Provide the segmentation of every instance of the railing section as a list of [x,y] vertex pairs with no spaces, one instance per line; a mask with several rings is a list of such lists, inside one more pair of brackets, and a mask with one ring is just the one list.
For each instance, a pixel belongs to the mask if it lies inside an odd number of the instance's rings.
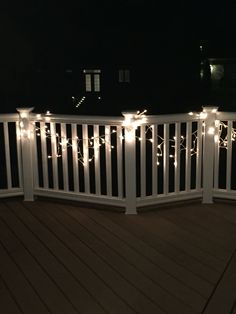
[[58,116],[49,116],[45,117],[35,116],[33,121],[34,125],[34,153],[35,185],[34,193],[37,195],[45,195],[63,198],[78,199],[81,201],[88,201],[121,206],[124,202],[123,179],[123,137],[121,123],[120,119],[115,119],[105,121],[101,118],[91,118],[91,117],[64,119]]
[[135,214],[137,207],[151,206],[160,203],[202,197],[204,203],[211,203],[213,197],[236,199],[236,166],[234,162],[236,155],[236,113],[217,112],[217,108],[205,107],[202,114],[191,115],[185,114],[154,116],[148,116],[137,121],[134,114],[132,120],[126,112],[125,118],[49,115],[31,114],[32,108],[20,108],[19,114],[0,115],[0,196],[4,197],[24,194],[26,200],[33,200],[34,195],[62,198],[125,207],[128,214]]
[[214,175],[214,190],[213,195],[216,197],[223,198],[236,199],[236,163],[234,162],[236,159],[236,113],[226,113],[220,112],[218,116],[218,120],[216,121],[215,146],[215,152]]
[[136,153],[137,163],[137,194],[139,207],[170,201],[185,199],[201,196],[202,192],[202,145],[203,121],[188,115],[172,115],[174,116],[151,117],[147,118],[147,122],[139,127],[136,132],[136,145],[137,149]]
[[20,139],[19,122],[19,118],[18,114],[8,114],[6,115],[0,115],[0,197],[14,196],[23,194],[22,185],[22,169]]

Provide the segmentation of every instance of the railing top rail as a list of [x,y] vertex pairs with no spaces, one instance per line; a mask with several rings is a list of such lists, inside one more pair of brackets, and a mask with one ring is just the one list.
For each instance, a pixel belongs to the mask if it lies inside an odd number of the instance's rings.
[[19,114],[15,113],[10,113],[12,114],[0,114],[0,122],[14,122],[19,120]]
[[122,117],[118,117],[98,116],[86,116],[70,115],[50,114],[51,115],[45,114],[31,114],[31,120],[38,121],[42,121],[60,123],[74,123],[78,124],[105,125],[121,125],[124,121]]
[[[95,125],[93,124],[102,125],[122,125],[124,121],[124,117],[101,116],[89,116],[83,115],[85,116],[72,115],[50,114],[51,115],[45,114],[31,114],[31,120],[36,121],[42,121],[60,123],[69,123],[84,124],[88,124]],[[146,121],[141,123],[148,124],[156,124],[173,123],[193,121],[198,121],[200,118],[195,115],[190,115],[185,113],[185,114],[158,115],[146,116]]]
[[185,122],[192,121],[198,121],[199,119],[199,117],[195,115],[191,115],[184,113],[186,114],[174,114],[162,115],[158,115],[146,116],[146,120],[145,124],[150,124],[154,123],[158,124],[171,123]]
[[236,122],[236,112],[217,112],[217,118],[221,120],[235,120]]
[[[41,121],[61,123],[69,123],[99,125],[122,125],[124,121],[124,117],[104,116],[91,116],[85,115],[81,116],[77,115],[47,114],[40,114],[32,113],[29,118],[33,121]],[[146,121],[142,124],[156,124],[173,123],[177,123],[193,121],[197,121],[201,118],[196,114],[190,115],[187,113],[182,113],[180,114],[150,115],[146,115]],[[0,114],[0,122],[14,122],[19,120],[19,114],[15,113],[9,114]],[[217,118],[221,120],[236,120],[236,112],[217,112]]]

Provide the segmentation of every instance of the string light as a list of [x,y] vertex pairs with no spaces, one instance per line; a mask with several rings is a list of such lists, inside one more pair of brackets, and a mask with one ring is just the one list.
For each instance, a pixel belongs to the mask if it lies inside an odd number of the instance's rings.
[[[77,150],[78,161],[82,163],[85,167],[86,163],[82,148],[84,143],[87,143],[88,152],[86,156],[86,160],[91,163],[95,158],[95,150],[100,149],[105,144],[109,151],[115,149],[115,145],[111,145],[111,136],[117,133],[116,129],[109,130],[107,134],[101,135],[96,137],[92,136],[85,139],[77,136],[74,138],[68,138],[60,136],[59,133],[52,134],[50,128],[46,125],[43,127],[37,127],[34,122],[34,129],[37,137],[43,136],[48,139],[53,137],[56,138],[56,155],[48,155],[48,159],[52,159],[54,157],[58,158],[62,157],[62,152],[73,147],[74,144]],[[228,125],[221,121],[215,119],[215,127],[209,127],[206,133],[214,135],[215,142],[219,144],[219,148],[228,149],[228,133],[227,131]],[[189,148],[186,144],[187,140],[185,135],[180,135],[179,139],[178,148],[180,152],[188,149],[191,157],[199,152],[197,147],[198,139],[198,130],[191,133],[191,143]],[[133,128],[136,130],[142,123],[146,122],[145,114],[146,110],[140,113],[139,111],[134,115],[127,117],[123,124],[124,127]],[[157,167],[161,164],[160,160],[164,157],[164,147],[165,139],[158,134],[156,139],[157,145],[156,144]],[[176,153],[176,143],[177,139],[174,135],[173,138],[168,138],[169,146],[170,147],[168,157],[173,161],[173,165],[177,168]],[[151,125],[147,125],[145,131],[146,135],[145,138],[147,142],[153,145],[154,141],[153,137],[146,136],[149,133],[154,131]],[[231,127],[231,136],[230,140],[235,143],[236,139],[236,128]],[[120,135],[119,139],[128,141],[129,131],[126,136]],[[140,142],[144,140],[139,135],[134,137]],[[205,129],[206,125],[203,121],[203,130],[202,135],[205,135]],[[201,113],[196,116],[202,120],[203,116]],[[207,114],[208,113],[203,112],[205,119]],[[46,115],[50,115],[49,111]],[[194,115],[191,111],[190,115]],[[39,115],[38,119],[42,119]],[[108,135],[109,140],[106,139]],[[21,125],[22,128],[25,125]],[[217,130],[217,134],[215,134]]]
[[[110,151],[115,148],[112,144],[105,139],[106,135],[101,135],[97,137],[92,136],[92,137],[84,139],[80,138],[77,135],[75,138],[71,138],[63,137],[56,133],[53,135],[47,125],[42,128],[38,127],[35,127],[35,133],[37,137],[41,137],[43,135],[46,139],[56,138],[56,152],[55,157],[58,158],[62,157],[62,152],[66,151],[68,148],[72,148],[75,144],[77,148],[77,153],[78,161],[84,165],[85,165],[84,156],[81,149],[81,143],[87,143],[89,152],[89,156],[92,156],[87,161],[92,162],[95,157],[95,156],[94,152],[96,147],[95,142],[99,143],[96,145],[100,148],[103,144],[108,146],[108,150]],[[118,132],[117,131],[113,129],[108,135],[116,134]],[[47,155],[48,159],[52,159],[54,155]]]
[[72,96],[73,105],[74,103],[76,108],[77,108],[85,101],[86,97],[87,96],[84,96],[79,99],[80,98],[74,98],[76,97]]
[[[219,148],[222,148],[227,149],[228,147],[228,133],[227,128],[228,130],[228,125],[221,121],[220,124],[218,121],[218,129],[219,127],[218,136],[218,140]],[[231,135],[230,139],[233,143],[234,142],[236,141],[236,128],[234,128],[232,127],[231,131]]]

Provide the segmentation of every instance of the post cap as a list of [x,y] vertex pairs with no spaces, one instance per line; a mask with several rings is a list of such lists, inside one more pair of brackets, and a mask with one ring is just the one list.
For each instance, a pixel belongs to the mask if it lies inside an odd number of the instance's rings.
[[125,118],[127,117],[132,118],[136,116],[137,115],[137,111],[131,110],[127,111],[123,111],[122,114]]
[[203,106],[202,108],[204,113],[205,112],[209,112],[216,113],[217,112],[219,107],[217,106]]
[[34,107],[19,107],[15,109],[20,113],[24,113],[22,112],[26,113],[29,113],[33,111],[34,109]]

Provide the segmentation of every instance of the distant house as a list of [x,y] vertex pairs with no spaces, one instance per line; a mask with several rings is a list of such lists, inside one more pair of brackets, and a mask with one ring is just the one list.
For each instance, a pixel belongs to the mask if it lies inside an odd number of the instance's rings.
[[74,49],[70,51],[64,60],[48,60],[47,64],[42,66],[40,71],[36,73],[32,89],[39,106],[44,103],[47,108],[55,112],[82,114],[89,114],[120,115],[123,110],[142,110],[147,109],[150,114],[182,112],[187,110],[185,104],[189,105],[189,109],[195,110],[191,103],[191,97],[198,95],[197,90],[193,93],[198,77],[198,68],[197,55],[192,47],[188,51],[182,42],[173,42],[166,39],[162,40],[157,38],[152,33],[110,31],[87,39],[81,49]]
[[211,102],[227,110],[231,111],[235,109],[236,97],[236,58],[228,58],[209,58],[210,71],[211,77],[211,97],[210,95]]
[[236,58],[209,58],[209,60],[211,76],[212,87],[215,89],[227,89],[227,90],[231,89],[236,90]]
[[235,47],[227,47],[222,44],[209,43],[209,49],[206,44],[205,46],[200,46],[201,59],[200,62],[200,78],[202,85],[205,89],[207,96],[205,100],[213,105],[217,105],[228,110],[235,109],[236,97],[236,52]]

